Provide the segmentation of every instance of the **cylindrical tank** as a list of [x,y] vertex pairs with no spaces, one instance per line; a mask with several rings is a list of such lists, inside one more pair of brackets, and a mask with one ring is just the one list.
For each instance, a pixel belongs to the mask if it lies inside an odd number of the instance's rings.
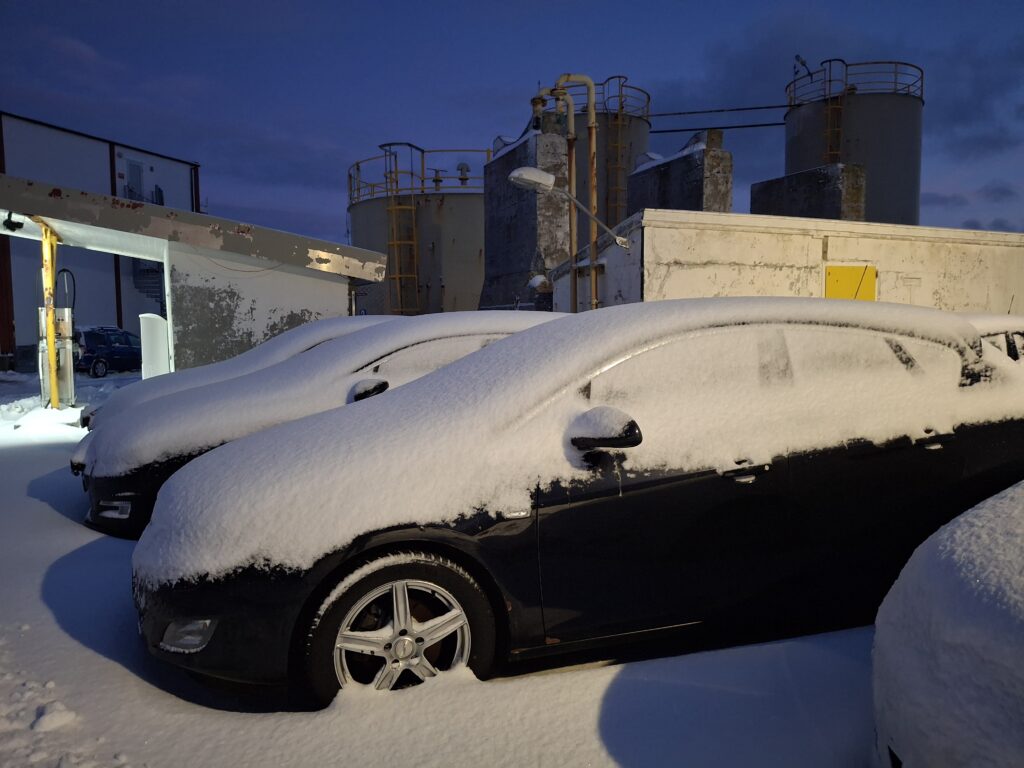
[[356,311],[371,314],[416,314],[477,309],[484,272],[484,236],[483,165],[491,158],[488,150],[425,150],[410,144],[382,144],[383,154],[357,162],[349,170],[349,207],[351,242],[355,246],[389,254],[384,283],[361,285],[356,288]]
[[785,171],[787,175],[833,163],[856,164],[864,167],[866,184],[865,217],[867,221],[916,225],[919,221],[923,96],[923,70],[913,65],[901,62],[874,62],[848,63],[840,59],[822,61],[820,69],[796,78],[787,85],[789,108],[785,117],[786,140]]

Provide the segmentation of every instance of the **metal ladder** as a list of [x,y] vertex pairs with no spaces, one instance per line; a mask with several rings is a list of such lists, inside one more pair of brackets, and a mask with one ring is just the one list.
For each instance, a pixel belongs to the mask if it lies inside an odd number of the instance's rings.
[[[385,280],[387,284],[387,310],[393,314],[417,314],[419,310],[418,269],[418,245],[414,181],[411,171],[401,171],[398,154],[388,145],[383,145],[385,164],[385,181],[387,193],[386,209],[389,223],[388,244],[388,260]],[[407,188],[403,188],[402,182],[404,174],[409,176]]]
[[606,209],[609,226],[614,226],[625,219],[627,206],[626,171],[626,149],[625,130],[626,126],[625,111],[625,95],[623,91],[624,76],[617,79],[618,93],[612,95],[616,102],[614,110],[610,109],[609,98],[605,99],[606,112],[611,114],[611,140],[608,146],[609,159],[608,166],[608,176],[606,192]]
[[839,163],[841,159],[842,136],[843,94],[827,98],[825,106],[825,128],[823,160],[825,164]]

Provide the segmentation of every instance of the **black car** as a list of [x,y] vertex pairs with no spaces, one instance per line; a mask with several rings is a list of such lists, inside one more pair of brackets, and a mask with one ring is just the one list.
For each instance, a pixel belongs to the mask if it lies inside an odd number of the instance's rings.
[[301,681],[323,703],[344,687],[363,684],[389,690],[420,682],[463,663],[483,677],[502,661],[643,638],[664,630],[694,631],[742,622],[770,625],[783,634],[870,623],[878,604],[914,547],[941,525],[989,494],[1024,477],[1024,410],[1018,395],[1022,373],[1004,356],[987,356],[976,330],[954,315],[912,307],[803,299],[707,299],[628,305],[576,315],[511,336],[404,387],[362,404],[284,425],[213,450],[170,478],[133,556],[134,593],[147,646],[159,658],[203,673],[250,682]]
[[140,370],[142,362],[140,337],[115,326],[91,326],[79,328],[74,331],[75,346],[73,356],[76,370],[88,372],[90,376],[102,378],[111,370],[118,371]]

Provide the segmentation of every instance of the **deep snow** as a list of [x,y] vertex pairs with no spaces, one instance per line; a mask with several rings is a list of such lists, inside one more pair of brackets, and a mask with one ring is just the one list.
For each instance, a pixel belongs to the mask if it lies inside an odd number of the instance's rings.
[[891,745],[906,765],[979,766],[1010,768],[1024,764],[1024,486],[1023,482],[991,498],[952,521],[918,547],[879,609],[874,650],[874,689],[879,747],[883,756]]
[[869,762],[873,741],[870,682],[871,628],[752,646],[614,665],[558,668],[480,683],[465,673],[398,693],[347,692],[322,713],[280,712],[280,697],[248,695],[200,683],[148,656],[137,637],[129,584],[132,543],[106,537],[81,526],[88,500],[67,467],[71,449],[85,431],[36,417],[15,430],[16,421],[0,421],[0,476],[3,480],[0,510],[0,766],[245,766],[407,765],[436,766],[724,766],[863,766]]

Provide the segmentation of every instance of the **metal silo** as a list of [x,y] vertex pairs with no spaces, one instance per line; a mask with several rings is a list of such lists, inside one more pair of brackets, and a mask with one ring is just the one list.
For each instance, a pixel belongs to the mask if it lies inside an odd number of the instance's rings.
[[833,163],[856,164],[864,167],[866,180],[865,220],[901,224],[919,224],[919,215],[924,71],[915,65],[893,61],[848,63],[841,59],[829,59],[821,63],[821,68],[797,77],[786,86],[789,108],[785,117],[786,138],[785,171],[787,175]]
[[352,244],[389,255],[384,283],[359,286],[356,292],[356,310],[370,314],[389,313],[411,315],[444,311],[477,310],[484,269],[483,165],[490,159],[490,150],[428,150],[406,142],[380,145],[382,154],[353,163],[348,172],[349,215]]

